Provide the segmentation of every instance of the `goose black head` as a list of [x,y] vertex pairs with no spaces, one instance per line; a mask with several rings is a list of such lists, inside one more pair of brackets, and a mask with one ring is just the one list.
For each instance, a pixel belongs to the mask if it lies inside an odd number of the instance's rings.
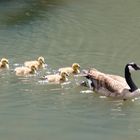
[[140,66],[137,64],[133,62],[131,63],[129,63],[126,65],[129,71],[130,72],[140,70]]

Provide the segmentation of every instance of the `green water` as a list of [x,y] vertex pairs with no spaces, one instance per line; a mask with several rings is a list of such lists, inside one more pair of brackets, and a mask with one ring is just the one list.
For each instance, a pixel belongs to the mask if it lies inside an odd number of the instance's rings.
[[[59,85],[50,85],[40,82],[39,77],[50,72],[56,71],[59,67],[68,66],[77,61],[81,65],[81,69],[85,69],[93,66],[102,71],[123,76],[123,70],[126,63],[134,61],[140,64],[140,38],[140,2],[136,0],[62,0],[2,0],[0,3],[0,57],[7,57],[10,62],[10,70],[0,72],[0,139],[5,140],[54,140],[91,140],[95,139],[106,140],[128,140],[137,139],[140,135],[140,100],[133,102],[124,102],[120,100],[111,100],[106,98],[102,98],[92,93],[81,92],[88,89],[77,86],[77,81],[71,79],[69,84]],[[49,70],[40,71],[36,77],[30,77],[26,78],[16,77],[12,70],[17,66],[22,65],[24,61],[35,59],[40,55],[44,56]],[[137,72],[132,75],[140,88],[140,73]]]

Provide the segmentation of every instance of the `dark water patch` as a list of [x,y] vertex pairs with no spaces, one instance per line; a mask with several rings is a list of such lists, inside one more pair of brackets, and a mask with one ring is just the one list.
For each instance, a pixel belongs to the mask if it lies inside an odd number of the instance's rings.
[[[7,1],[1,1],[0,4],[1,20],[0,25],[1,28],[17,25],[28,24],[37,17],[41,18],[41,13],[42,11],[46,11],[51,7],[50,5],[50,1],[48,0],[22,0],[24,1],[16,0],[9,0],[11,1],[5,0]],[[54,3],[52,2],[54,4],[55,4],[55,0]],[[61,2],[63,1],[58,1]]]

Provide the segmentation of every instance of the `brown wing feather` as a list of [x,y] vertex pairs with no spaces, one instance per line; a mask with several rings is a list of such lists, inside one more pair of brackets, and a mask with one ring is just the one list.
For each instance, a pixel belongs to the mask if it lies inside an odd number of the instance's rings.
[[120,76],[107,74],[107,75],[115,80],[117,80],[117,81],[122,83],[127,86],[128,86],[126,82],[125,78],[124,78]]
[[117,93],[121,93],[121,92],[124,88],[124,83],[122,83],[118,80],[116,80],[118,77],[117,78],[112,75],[105,74],[96,70],[93,70],[93,69],[89,71],[89,77],[90,75],[91,79],[94,79],[95,83],[95,87],[97,90],[101,88],[104,88],[111,92]]

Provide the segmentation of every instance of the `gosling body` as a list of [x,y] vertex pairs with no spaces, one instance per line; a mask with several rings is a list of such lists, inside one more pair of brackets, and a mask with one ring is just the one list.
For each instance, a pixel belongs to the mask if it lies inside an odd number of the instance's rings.
[[23,66],[21,67],[19,67],[15,68],[15,72],[17,76],[27,76],[32,75],[36,73],[36,67],[35,66],[31,66],[31,68]]
[[60,74],[48,75],[43,77],[42,80],[47,80],[48,83],[52,83],[57,84],[64,82],[65,82],[69,79],[67,79],[68,74],[65,72],[61,72]]
[[40,57],[36,60],[32,61],[28,61],[24,62],[24,65],[27,67],[32,68],[30,67],[34,65],[35,66],[37,70],[43,68],[45,68],[45,62],[44,57],[40,56],[42,57]]
[[61,72],[62,72],[62,71],[67,73],[70,74],[76,74],[80,73],[80,69],[79,71],[80,67],[81,66],[77,63],[73,63],[71,67],[67,67],[61,68],[57,71]]

